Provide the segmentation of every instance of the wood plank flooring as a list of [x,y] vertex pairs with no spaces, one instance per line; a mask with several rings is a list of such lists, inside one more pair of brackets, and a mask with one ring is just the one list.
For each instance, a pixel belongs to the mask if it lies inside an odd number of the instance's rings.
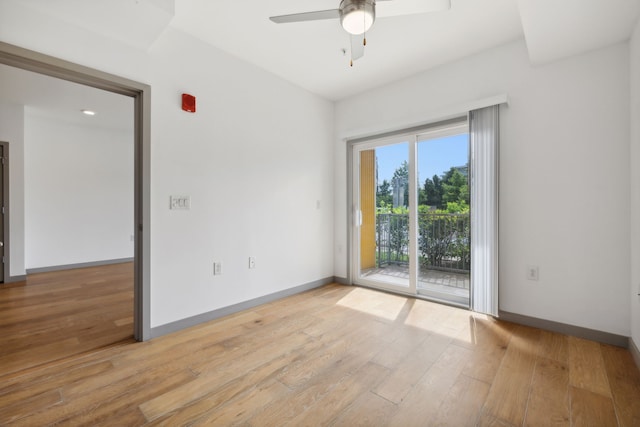
[[133,338],[133,263],[118,264],[29,275],[25,283],[0,285],[0,376],[95,349]]
[[355,287],[329,285],[146,342],[110,347],[0,377],[0,425],[33,426],[37,425],[198,426],[501,426],[640,426],[640,374],[627,350],[496,320],[454,308]]

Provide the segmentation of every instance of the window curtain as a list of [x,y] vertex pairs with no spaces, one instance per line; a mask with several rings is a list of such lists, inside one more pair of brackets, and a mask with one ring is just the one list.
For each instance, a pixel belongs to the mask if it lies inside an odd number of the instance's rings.
[[469,122],[471,162],[471,307],[474,311],[498,317],[498,182],[499,138],[499,105],[469,111]]

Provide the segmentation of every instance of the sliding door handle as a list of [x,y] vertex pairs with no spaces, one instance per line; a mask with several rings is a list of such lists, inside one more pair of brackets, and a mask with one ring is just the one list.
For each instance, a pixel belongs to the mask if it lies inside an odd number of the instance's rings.
[[360,227],[362,224],[362,212],[363,211],[356,209],[354,213],[354,226],[356,227]]

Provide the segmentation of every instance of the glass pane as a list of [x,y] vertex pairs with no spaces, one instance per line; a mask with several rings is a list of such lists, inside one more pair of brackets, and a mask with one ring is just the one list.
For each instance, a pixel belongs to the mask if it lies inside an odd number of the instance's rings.
[[418,142],[417,152],[418,176],[418,292],[426,296],[469,306],[470,262],[469,168],[468,134],[457,135]]
[[395,286],[409,287],[409,171],[408,167],[409,149],[408,143],[401,143],[360,151],[360,208],[362,215],[360,230],[360,278]]

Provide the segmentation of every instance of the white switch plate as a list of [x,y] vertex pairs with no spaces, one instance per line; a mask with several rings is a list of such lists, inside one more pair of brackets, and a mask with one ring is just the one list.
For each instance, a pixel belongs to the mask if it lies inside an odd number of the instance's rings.
[[190,208],[190,196],[170,196],[170,209],[173,210],[189,210]]
[[249,257],[249,269],[254,269],[255,267],[255,257]]
[[539,279],[539,266],[529,265],[527,267],[527,271],[526,275],[528,280],[538,281]]
[[213,274],[216,275],[222,275],[222,262],[220,261],[215,261],[213,267]]

